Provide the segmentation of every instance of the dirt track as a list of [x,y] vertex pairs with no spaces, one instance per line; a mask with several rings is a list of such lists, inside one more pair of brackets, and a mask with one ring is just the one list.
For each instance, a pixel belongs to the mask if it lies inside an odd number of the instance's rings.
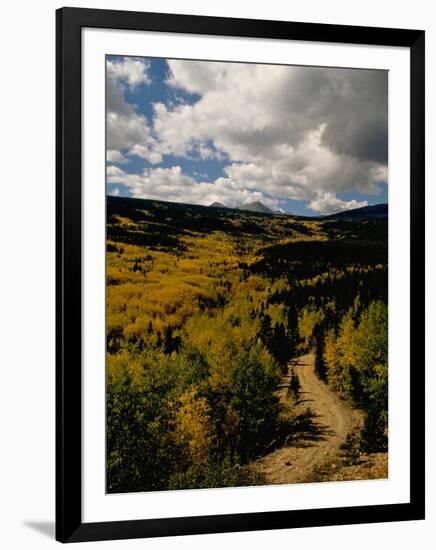
[[[362,422],[362,416],[360,412],[347,407],[317,376],[314,371],[314,357],[311,353],[300,357],[290,362],[299,378],[301,387],[301,399],[297,411],[300,415],[310,407],[310,422],[308,428],[294,438],[290,444],[273,451],[256,461],[255,466],[266,478],[267,484],[297,483],[310,481],[314,471],[326,463],[333,460],[337,454],[341,444],[351,430]],[[282,403],[285,399],[290,377],[290,368],[288,373],[283,377],[281,386],[278,394]]]

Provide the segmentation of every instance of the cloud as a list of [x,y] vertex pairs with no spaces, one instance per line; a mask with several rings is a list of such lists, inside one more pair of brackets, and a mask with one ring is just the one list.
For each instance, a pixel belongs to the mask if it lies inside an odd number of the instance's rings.
[[144,144],[135,144],[131,147],[129,151],[129,155],[133,155],[137,156],[146,160],[152,164],[157,164],[162,162],[162,156],[160,152],[155,149],[155,140],[149,136],[148,136]]
[[140,84],[150,84],[151,80],[149,76],[149,71],[150,65],[148,61],[142,58],[124,57],[123,59],[114,61],[108,60],[106,64],[108,78],[124,83],[129,87],[133,89],[137,87]]
[[110,197],[111,196],[116,196],[114,197],[120,196],[120,192],[119,188],[115,188],[113,189],[109,192]]
[[[312,210],[322,213],[360,206],[364,201],[343,201],[335,195],[342,192],[357,192],[367,195],[380,193],[379,182],[387,182],[387,72],[383,71],[173,60],[168,60],[168,77],[163,85],[170,87],[176,96],[180,92],[196,95],[190,100],[153,104],[153,119],[149,120],[125,99],[126,88],[150,83],[150,64],[133,57],[108,64],[107,95],[108,160],[120,165],[134,155],[156,165],[173,161],[174,167],[150,169],[135,175],[124,171],[122,176],[133,195],[206,204],[217,200],[230,206],[249,200],[261,200],[275,206],[288,199],[305,201]],[[179,166],[182,158],[206,161],[225,161],[224,176],[212,182],[197,181],[183,173]],[[153,190],[150,182],[160,187]]]
[[128,162],[128,160],[120,151],[114,150],[108,150],[107,153],[107,161],[110,162],[121,164]]
[[311,201],[308,206],[313,210],[318,213],[323,214],[328,214],[363,207],[368,205],[368,201],[358,201],[354,200],[346,201],[339,199],[332,193],[325,193],[323,194],[319,194],[317,198]]
[[117,151],[122,154],[121,150],[129,149],[134,145],[141,143],[147,143],[150,137],[150,132],[145,117],[137,114],[133,111],[126,115],[125,113],[108,110],[107,115],[107,148],[112,151]]
[[162,125],[161,133],[170,132],[170,124],[182,119],[188,127],[179,135],[179,141],[189,146],[190,138],[201,139],[207,136],[215,142],[230,150],[233,160],[246,160],[249,155],[254,157],[260,153],[274,154],[274,149],[277,145],[286,144],[294,146],[302,141],[307,133],[325,125],[326,129],[323,140],[325,146],[340,154],[348,154],[364,160],[385,162],[387,158],[387,74],[382,71],[377,71],[249,64],[169,60],[170,77],[168,81],[170,85],[199,94],[202,98],[193,105],[181,105],[168,112],[162,107],[160,112]]
[[230,178],[218,178],[214,182],[198,181],[188,175],[184,174],[180,166],[174,166],[170,168],[145,168],[141,174],[128,173],[116,166],[110,164],[107,168],[107,182],[126,185],[133,197],[168,201],[207,205],[218,201],[230,207],[236,207],[254,201],[261,201],[269,207],[274,208],[278,207],[279,201],[257,190],[237,189]]
[[170,75],[167,82],[171,87],[198,94],[200,99],[192,104],[183,104],[170,108],[162,104],[155,105],[154,129],[162,152],[168,155],[191,155],[209,143],[224,157],[230,160],[226,173],[238,189],[258,189],[282,197],[315,200],[319,192],[330,193],[356,191],[367,194],[379,193],[377,182],[387,180],[387,73],[381,71],[264,65],[168,60]]
[[106,87],[107,109],[106,115],[107,119],[107,146],[109,150],[118,151],[121,155],[121,150],[129,149],[135,144],[146,141],[150,136],[150,131],[145,117],[137,112],[133,106],[125,101],[124,96],[124,89],[121,83],[114,77],[108,74]]
[[107,136],[108,158],[109,162],[125,163],[129,161],[128,156],[133,155],[146,159],[153,163],[158,163],[162,161],[162,156],[155,150],[156,142],[151,133],[151,129],[145,116],[138,112],[135,106],[125,101],[125,85],[133,89],[140,84],[149,84],[151,79],[148,75],[149,65],[146,61],[133,58],[124,58],[124,61],[107,61],[107,74],[106,87],[107,109],[106,115],[107,125]]
[[338,155],[323,147],[322,142],[323,126],[320,129],[309,133],[301,143],[294,148],[285,145],[277,150],[277,159],[261,162],[239,163],[232,163],[224,169],[227,175],[234,183],[237,188],[261,189],[270,195],[288,199],[312,201],[327,193],[331,195],[337,192],[347,191],[351,188],[357,188],[366,194],[377,194],[381,191],[375,183],[387,177],[387,173],[371,163],[344,155]]

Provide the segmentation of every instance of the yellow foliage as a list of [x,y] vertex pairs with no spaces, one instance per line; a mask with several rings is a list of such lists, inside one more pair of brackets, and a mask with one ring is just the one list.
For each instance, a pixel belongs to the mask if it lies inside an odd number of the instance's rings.
[[299,333],[305,347],[308,347],[313,334],[313,330],[318,323],[323,320],[324,316],[324,312],[320,309],[316,310],[305,308],[302,314],[299,318]]
[[187,448],[191,462],[197,464],[203,462],[207,457],[212,441],[212,429],[210,423],[208,403],[206,399],[197,396],[196,388],[192,387],[179,397],[180,407],[175,416],[174,425],[176,442],[181,445]]
[[324,355],[323,355],[326,367],[327,373],[327,377],[330,384],[334,387],[338,375],[339,365],[338,346],[335,335],[332,329],[326,333],[324,351]]

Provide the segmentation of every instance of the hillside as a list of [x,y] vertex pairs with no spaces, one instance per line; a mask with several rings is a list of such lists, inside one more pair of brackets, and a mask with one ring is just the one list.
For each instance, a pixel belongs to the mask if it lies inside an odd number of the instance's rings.
[[388,216],[388,204],[379,204],[377,205],[372,205],[340,212],[326,216],[324,216],[324,219],[357,219],[380,218],[384,218]]
[[[352,449],[342,459],[354,466],[346,475],[361,475],[356,443],[364,454],[387,453],[387,217],[306,219],[289,215],[116,197],[107,197],[107,479],[108,493],[251,485],[315,479],[322,469],[322,479],[333,479],[335,474],[316,458],[316,449],[300,452],[311,440],[329,462],[344,443]],[[338,400],[359,412],[363,422],[361,433],[348,436],[352,425]],[[334,424],[339,413],[343,427],[332,437],[330,424],[323,435],[316,414],[325,415],[325,423]],[[300,369],[298,358],[310,353],[315,358],[309,369]],[[367,470],[369,479],[385,476],[386,469]]]
[[[145,245],[150,244],[154,241],[164,244],[177,246],[182,236],[190,231],[206,232],[221,231],[232,234],[239,232],[243,235],[257,235],[257,239],[273,238],[275,243],[279,239],[305,240],[320,239],[345,238],[353,240],[361,238],[382,241],[387,238],[387,219],[383,216],[363,216],[369,207],[350,212],[362,212],[358,215],[344,216],[338,214],[319,218],[310,218],[275,212],[274,216],[265,216],[266,212],[234,209],[216,205],[206,206],[110,196],[107,199],[108,229],[108,239],[123,239]],[[112,216],[128,217],[134,223],[128,225],[121,231],[122,224],[113,223]],[[159,235],[155,229],[157,223],[159,228]]]

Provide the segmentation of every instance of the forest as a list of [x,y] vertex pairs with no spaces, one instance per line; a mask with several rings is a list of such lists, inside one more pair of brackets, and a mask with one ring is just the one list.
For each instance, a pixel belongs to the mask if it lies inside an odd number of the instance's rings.
[[[388,453],[388,284],[387,215],[311,218],[137,199],[107,197],[107,313],[106,405],[107,415],[107,489],[109,493],[255,485],[269,483],[257,461],[280,446],[293,445],[310,412],[301,414],[302,391],[298,375],[292,366],[294,360],[305,354],[313,354],[316,376],[346,407],[360,411],[363,419],[342,444],[349,459],[357,463],[361,453]],[[285,376],[290,385],[284,400],[278,394]]]

